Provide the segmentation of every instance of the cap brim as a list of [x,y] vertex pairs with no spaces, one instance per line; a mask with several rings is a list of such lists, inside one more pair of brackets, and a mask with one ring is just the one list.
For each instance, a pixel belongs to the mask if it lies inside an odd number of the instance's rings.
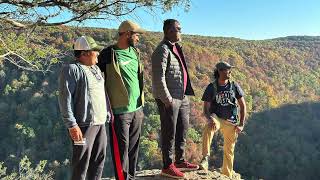
[[91,49],[93,51],[100,51],[105,47],[101,46],[97,46]]
[[139,28],[141,29],[138,29],[133,32],[138,33],[142,34],[146,32],[146,30]]
[[230,69],[236,67],[234,66],[225,66],[223,67],[216,68],[219,70],[224,69]]

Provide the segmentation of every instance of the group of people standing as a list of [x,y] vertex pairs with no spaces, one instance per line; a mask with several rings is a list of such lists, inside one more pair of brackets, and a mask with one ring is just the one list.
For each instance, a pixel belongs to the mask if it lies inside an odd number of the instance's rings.
[[[59,78],[59,103],[62,116],[73,142],[72,169],[72,180],[79,180],[88,179],[92,180],[101,179],[106,155],[107,139],[105,123],[109,122],[110,142],[116,179],[120,180],[135,179],[135,173],[137,164],[142,121],[144,117],[143,109],[144,101],[144,90],[143,67],[139,51],[136,46],[139,41],[139,35],[145,32],[139,25],[131,21],[124,21],[119,26],[117,43],[106,48],[100,47],[90,36],[83,36],[77,39],[74,44],[74,62],[63,65]],[[161,146],[163,161],[162,175],[176,179],[184,178],[184,171],[196,170],[200,168],[208,170],[208,160],[212,136],[219,128],[224,136],[224,157],[222,173],[228,176],[232,176],[234,149],[238,133],[243,130],[246,111],[243,92],[238,84],[229,80],[232,66],[225,62],[220,62],[216,65],[215,74],[216,80],[207,87],[202,98],[204,102],[204,114],[208,121],[203,134],[203,158],[199,166],[189,162],[184,158],[189,121],[190,105],[188,96],[195,96],[189,77],[186,60],[181,47],[178,42],[181,41],[181,25],[176,19],[166,19],[163,25],[164,37],[152,54],[152,92],[159,110],[161,125]]]

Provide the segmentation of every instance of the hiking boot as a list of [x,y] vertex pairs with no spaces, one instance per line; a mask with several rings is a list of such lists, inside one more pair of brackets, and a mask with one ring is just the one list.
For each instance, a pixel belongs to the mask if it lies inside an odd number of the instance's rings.
[[182,161],[184,162],[178,162],[180,163],[175,162],[175,164],[176,168],[177,168],[181,171],[189,171],[198,170],[199,168],[199,166],[195,164],[190,163],[186,161]]
[[164,176],[177,179],[182,179],[184,178],[184,174],[178,169],[175,167],[173,163],[168,167],[169,168],[163,169],[162,168],[161,175]]
[[203,170],[208,170],[208,160],[209,158],[210,157],[207,156],[203,157],[203,158],[200,163],[200,169]]

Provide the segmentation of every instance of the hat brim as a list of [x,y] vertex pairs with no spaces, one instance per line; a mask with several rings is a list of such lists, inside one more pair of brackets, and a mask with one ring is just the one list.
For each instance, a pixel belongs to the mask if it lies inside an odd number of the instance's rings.
[[231,69],[235,67],[236,66],[225,66],[223,67],[217,68],[218,70],[225,69]]
[[92,47],[91,51],[100,51],[105,47],[101,46],[97,46],[93,48]]
[[146,32],[147,31],[141,28],[138,29],[133,31],[134,33],[138,33],[142,34]]

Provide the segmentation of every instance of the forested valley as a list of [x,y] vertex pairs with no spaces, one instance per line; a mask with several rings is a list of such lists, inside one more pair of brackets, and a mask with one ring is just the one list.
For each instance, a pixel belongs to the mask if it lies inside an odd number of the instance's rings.
[[[202,129],[206,121],[202,114],[202,94],[207,85],[213,81],[213,75],[214,65],[222,59],[237,67],[232,70],[232,77],[234,81],[238,82],[245,92],[245,98],[248,110],[247,123],[245,130],[246,134],[241,134],[236,146],[235,165],[235,170],[246,179],[286,180],[299,179],[315,180],[320,178],[320,101],[320,37],[302,36],[285,37],[267,40],[245,40],[234,38],[197,36],[193,35],[183,35],[182,47],[186,57],[189,73],[196,95],[191,98],[191,115],[186,156],[190,161],[197,163],[201,160],[201,139]],[[13,172],[37,173],[57,179],[68,179],[71,153],[71,143],[59,113],[57,98],[59,92],[57,90],[59,70],[62,64],[73,60],[72,53],[72,45],[74,38],[84,35],[91,35],[99,44],[107,46],[116,42],[116,30],[110,29],[84,28],[65,26],[39,27],[36,30],[38,40],[26,47],[24,38],[14,31],[7,30],[0,32],[2,38],[11,42],[10,49],[33,52],[31,58],[44,58],[49,51],[57,55],[51,59],[50,70],[43,72],[24,70],[6,60],[0,59],[0,163],[0,176],[9,175]],[[159,140],[160,120],[156,105],[151,93],[151,54],[164,35],[160,32],[148,32],[141,36],[139,47],[144,64],[145,76],[145,89],[146,103],[144,109],[145,117],[143,125],[139,158],[138,169],[161,168],[162,161]],[[222,137],[218,133],[214,138],[210,160],[210,166],[220,167],[222,163]],[[105,166],[104,177],[113,176],[110,151]],[[0,45],[0,54],[4,51]]]

